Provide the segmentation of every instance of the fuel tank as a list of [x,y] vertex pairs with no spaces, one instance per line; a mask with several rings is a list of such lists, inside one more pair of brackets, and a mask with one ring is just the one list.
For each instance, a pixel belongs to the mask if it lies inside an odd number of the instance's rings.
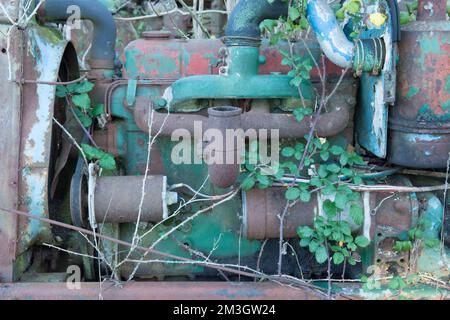
[[446,0],[436,0],[432,1],[419,1],[417,21],[407,25],[402,30],[402,39],[399,45],[399,57],[397,91],[397,103],[391,110],[389,120],[390,129],[388,158],[391,163],[408,167],[421,168],[433,168],[437,169],[446,168],[450,150],[450,24],[446,16]]

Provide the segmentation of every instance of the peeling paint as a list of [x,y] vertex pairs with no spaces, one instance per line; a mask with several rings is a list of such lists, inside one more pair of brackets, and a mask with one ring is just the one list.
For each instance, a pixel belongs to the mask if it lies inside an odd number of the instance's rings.
[[[51,138],[50,133],[52,123],[53,107],[55,92],[56,88],[53,86],[38,84],[37,89],[38,104],[36,112],[36,116],[37,120],[33,126],[26,140],[24,154],[27,159],[27,163],[46,163],[46,151]],[[42,37],[38,29],[30,29],[30,53],[36,60],[36,69],[38,76],[37,80],[44,81],[54,81],[59,69],[59,62],[61,59],[61,45],[56,45],[47,39]]]

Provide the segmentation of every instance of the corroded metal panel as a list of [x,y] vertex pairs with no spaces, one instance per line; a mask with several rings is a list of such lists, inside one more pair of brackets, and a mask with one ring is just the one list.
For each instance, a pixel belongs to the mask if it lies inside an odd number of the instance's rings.
[[[0,203],[2,207],[16,209],[18,204],[18,165],[20,138],[20,128],[21,94],[20,85],[13,81],[20,78],[21,62],[21,56],[19,50],[19,44],[21,40],[21,32],[16,30],[12,31],[9,49],[10,54],[6,51],[7,45],[7,40],[5,36],[9,27],[8,25],[0,25],[0,63],[0,137],[2,137],[0,144]],[[13,280],[13,262],[15,255],[16,227],[16,217],[9,215],[0,214],[0,282]]]
[[378,37],[383,39],[386,50],[386,56],[383,69],[378,73],[372,73],[364,72],[361,77],[360,85],[359,106],[355,121],[356,136],[359,144],[374,155],[381,158],[385,158],[387,153],[388,127],[388,106],[393,103],[395,95],[395,86],[397,45],[393,36],[394,32],[393,27],[396,23],[391,14],[386,8],[388,19],[384,26],[379,29],[370,29],[362,33],[361,39],[371,39]]
[[[39,216],[48,217],[48,186],[53,117],[56,85],[28,83],[24,85],[23,97],[26,102],[23,107],[22,120],[20,164],[19,173],[19,189],[21,201],[19,207],[23,210]],[[57,80],[60,65],[67,43],[58,32],[42,27],[27,28],[27,44],[24,77],[28,79],[35,79],[39,81],[53,82]],[[17,251],[18,255],[26,251],[29,246],[38,240],[50,240],[50,227],[37,221],[30,221],[26,219],[19,219],[19,238]]]

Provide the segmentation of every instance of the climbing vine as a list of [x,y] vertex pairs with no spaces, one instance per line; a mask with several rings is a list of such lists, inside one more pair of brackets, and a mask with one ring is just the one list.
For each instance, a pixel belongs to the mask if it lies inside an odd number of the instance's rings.
[[[98,104],[93,107],[89,94],[94,89],[94,84],[88,81],[77,82],[66,85],[58,85],[56,89],[56,96],[60,98],[65,98],[67,103],[75,118],[83,129],[86,135],[90,136],[90,135],[86,128],[90,128],[94,123],[94,119],[98,118],[99,120],[104,114],[104,104]],[[97,146],[93,146],[86,144],[80,144],[81,147],[87,160],[92,161],[96,161],[101,168],[107,170],[116,170],[116,163],[113,155],[101,150]]]
[[[333,144],[326,139],[316,135],[314,127],[336,88],[328,95],[325,62],[322,56],[319,62],[312,53],[301,55],[293,51],[293,40],[304,41],[305,31],[309,28],[305,13],[306,0],[290,0],[289,5],[289,13],[287,17],[276,20],[265,20],[260,27],[270,38],[271,45],[288,43],[288,49],[280,49],[283,64],[290,68],[289,74],[292,78],[291,85],[298,87],[301,103],[293,109],[293,114],[298,123],[310,116],[312,126],[310,134],[305,135],[304,140],[284,146],[281,150],[281,160],[277,169],[269,175],[263,166],[244,164],[247,175],[242,184],[244,189],[258,188],[263,189],[272,186],[285,187],[286,208],[279,216],[281,224],[289,209],[297,202],[311,202],[314,194],[321,199],[321,214],[315,215],[312,226],[298,226],[298,233],[300,240],[300,246],[306,248],[312,253],[319,264],[328,263],[328,281],[331,281],[331,264],[339,265],[343,264],[356,265],[360,260],[357,250],[368,246],[370,242],[364,235],[354,236],[353,229],[358,229],[365,219],[360,193],[352,190],[349,184],[363,184],[363,177],[354,167],[366,164],[362,157],[357,154],[353,146],[349,145],[345,147]],[[354,22],[352,36],[358,36],[364,18],[362,1],[357,0],[349,0],[336,10],[337,16],[342,20],[352,17]],[[311,84],[310,73],[317,67],[322,86],[313,107],[305,102],[301,89],[302,84]],[[255,148],[250,148],[247,161],[257,157]],[[280,248],[283,241],[282,230],[280,236]],[[281,270],[281,252],[280,254],[279,270]],[[344,77],[345,71],[340,80]]]
[[[286,207],[284,211],[278,214],[282,230],[284,217],[296,202],[311,202],[314,194],[321,198],[319,213],[315,215],[311,226],[298,226],[299,245],[309,250],[319,264],[328,263],[329,294],[331,289],[331,265],[355,266],[362,259],[357,252],[370,244],[369,238],[355,233],[364,222],[364,211],[360,193],[353,190],[351,186],[360,185],[368,182],[358,168],[367,165],[363,158],[350,145],[346,147],[331,144],[327,139],[315,135],[314,126],[331,97],[326,89],[326,71],[323,58],[319,60],[310,53],[302,56],[293,50],[293,41],[305,41],[305,35],[309,27],[305,14],[306,0],[289,0],[289,14],[284,18],[263,21],[260,28],[270,38],[270,44],[285,48],[287,43],[289,49],[279,49],[282,59],[282,64],[290,68],[289,74],[292,78],[291,85],[298,88],[301,102],[291,111],[299,123],[309,116],[312,124],[311,133],[305,136],[304,140],[286,145],[281,149],[281,161],[276,170],[269,174],[264,165],[244,165],[246,176],[242,185],[245,190],[256,188],[264,189],[273,186],[285,188]],[[352,26],[349,36],[357,39],[369,24],[379,27],[385,23],[388,18],[382,13],[365,14],[368,1],[348,0],[334,7],[337,18],[344,24]],[[413,228],[394,243],[393,251],[412,254],[425,247],[431,248],[439,245],[439,239],[427,236],[425,230],[429,229],[429,221],[421,218]],[[401,295],[403,289],[424,280],[422,275],[408,273],[405,277],[397,274],[386,276],[388,289]],[[313,69],[317,69],[321,84],[314,106],[306,103],[301,90],[302,85],[311,83],[310,74]],[[417,8],[417,1],[407,4],[408,13],[401,12],[401,24],[414,21]],[[369,290],[379,287],[379,279],[363,275],[361,279],[364,289]],[[257,148],[251,147],[246,161],[257,159]],[[283,235],[280,231],[280,249],[283,243]],[[279,269],[282,255],[280,250]]]

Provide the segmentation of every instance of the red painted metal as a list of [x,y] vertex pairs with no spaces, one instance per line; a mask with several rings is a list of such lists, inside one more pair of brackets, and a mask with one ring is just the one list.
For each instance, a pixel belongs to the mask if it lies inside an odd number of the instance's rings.
[[[221,49],[224,45],[219,39],[195,39],[187,41],[182,39],[175,39],[168,37],[161,37],[151,36],[131,42],[126,48],[122,58],[125,67],[129,62],[137,67],[133,68],[123,68],[124,78],[129,78],[152,79],[156,78],[177,79],[184,77],[196,75],[214,74],[218,74],[218,63],[220,63]],[[290,68],[281,64],[283,57],[279,51],[280,47],[268,46],[264,44],[261,47],[261,55],[265,57],[266,62],[260,66],[260,74],[269,74],[273,72],[280,72],[285,74],[289,72]],[[329,78],[335,78],[341,76],[343,70],[326,59],[327,74]],[[313,53],[317,58],[321,54],[316,40],[308,40],[307,43]],[[295,46],[295,51],[301,53],[305,52],[303,44],[297,43]],[[313,81],[318,81],[318,73],[317,69],[313,69],[311,73]],[[167,68],[170,64],[173,68]]]

